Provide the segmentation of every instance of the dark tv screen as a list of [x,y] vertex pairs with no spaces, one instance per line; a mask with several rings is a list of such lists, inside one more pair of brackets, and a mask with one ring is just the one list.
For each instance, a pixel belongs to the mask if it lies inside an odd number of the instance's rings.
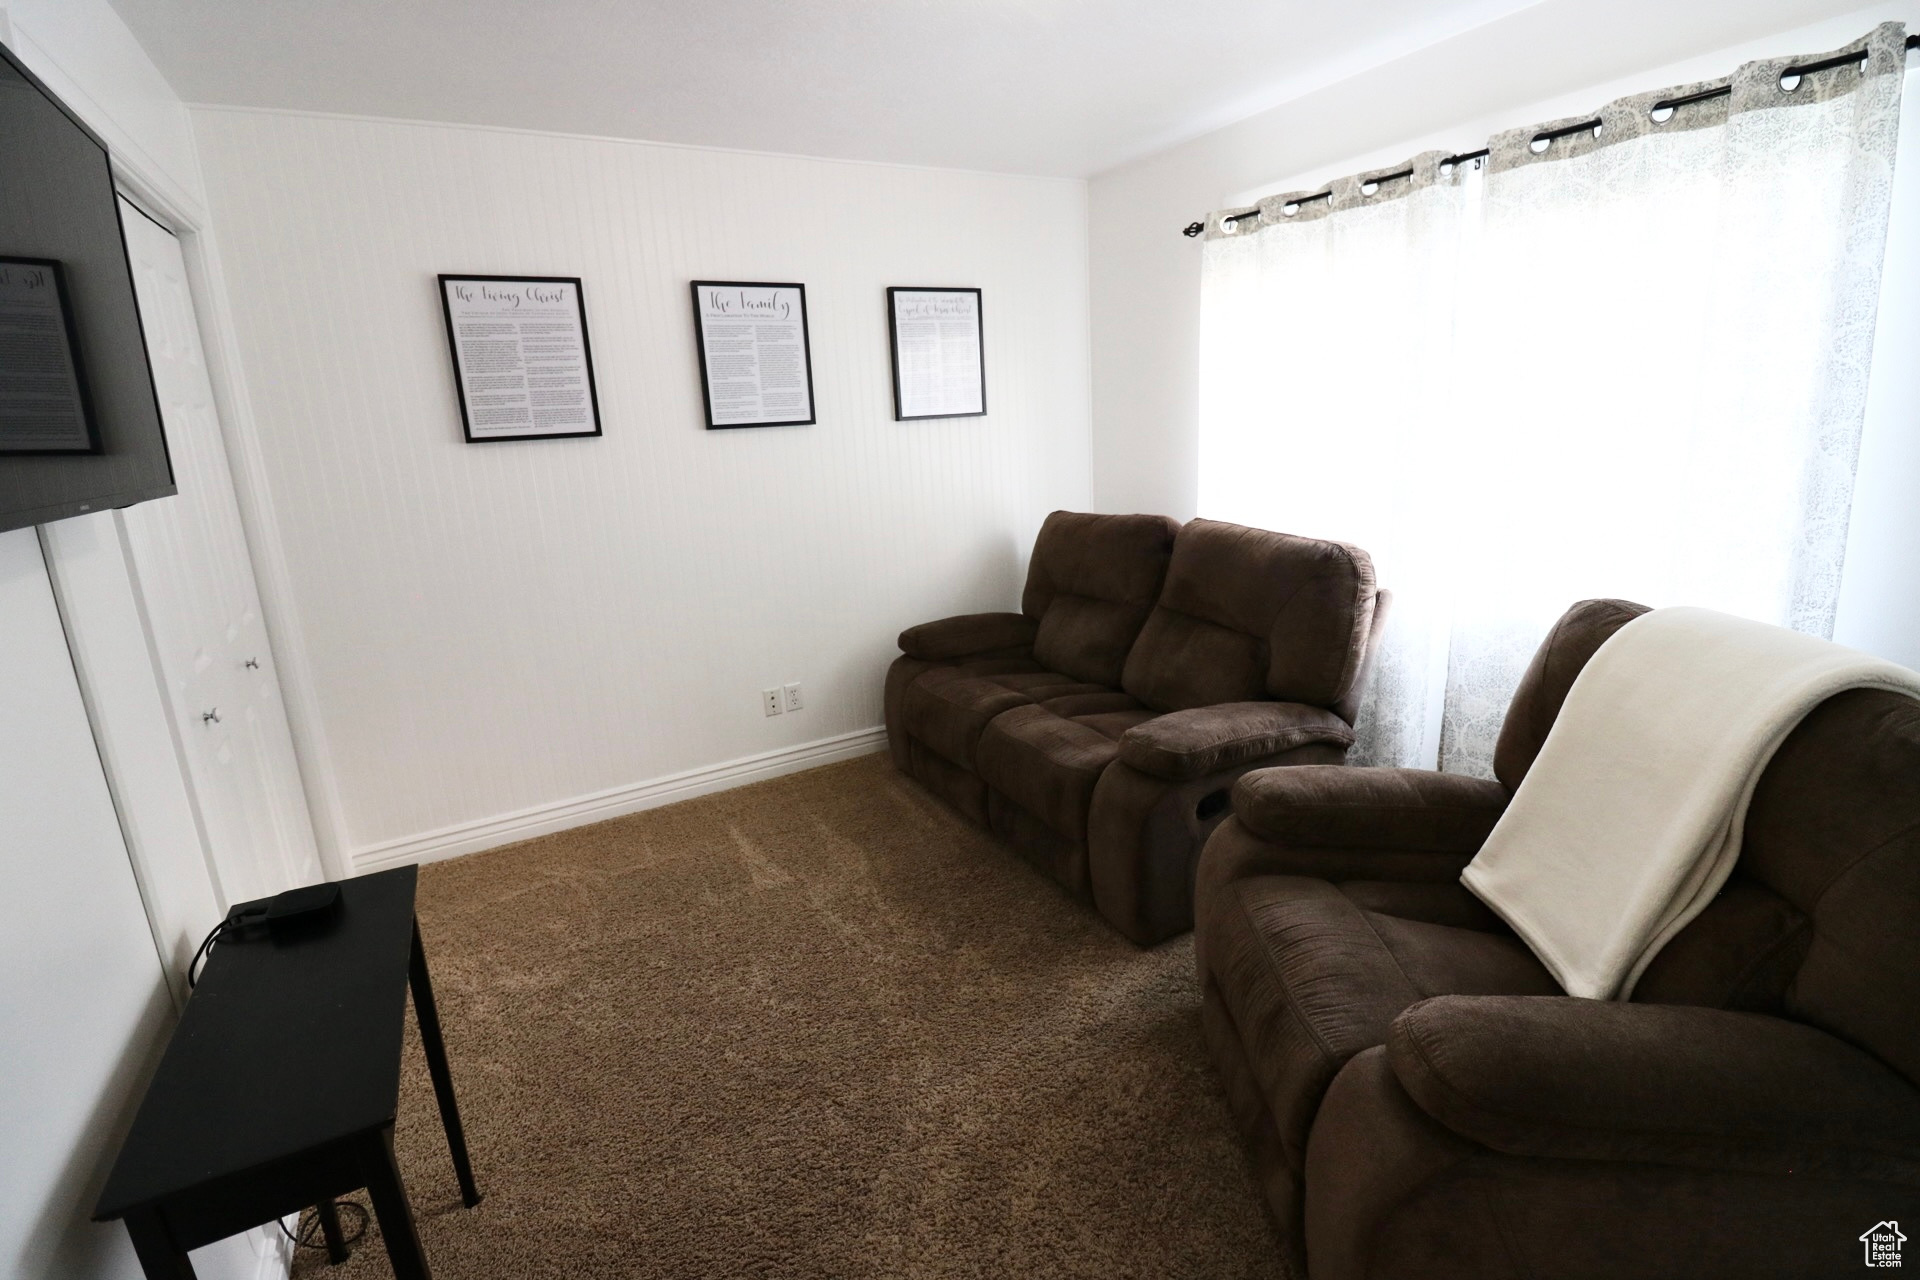
[[176,490],[152,379],[106,146],[0,45],[0,531],[170,495]]

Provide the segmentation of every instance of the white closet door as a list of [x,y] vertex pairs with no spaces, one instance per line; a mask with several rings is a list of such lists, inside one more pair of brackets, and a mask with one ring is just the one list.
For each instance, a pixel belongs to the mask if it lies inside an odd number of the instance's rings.
[[173,235],[123,200],[122,213],[145,332],[179,494],[128,508],[123,515],[148,619],[222,895],[230,905],[324,878],[314,841],[222,439],[179,242]]

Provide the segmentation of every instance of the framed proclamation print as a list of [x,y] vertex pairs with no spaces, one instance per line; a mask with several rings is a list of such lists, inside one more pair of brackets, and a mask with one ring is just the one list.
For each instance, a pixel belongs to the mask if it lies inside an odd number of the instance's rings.
[[805,285],[750,282],[691,281],[691,286],[707,429],[814,424],[815,420]]
[[986,413],[980,288],[888,288],[895,414],[897,420],[982,416]]
[[580,277],[444,275],[438,276],[465,436],[469,443],[602,435]]
[[0,453],[91,453],[100,451],[100,437],[79,357],[78,335],[61,263],[53,260],[0,256],[0,379]]

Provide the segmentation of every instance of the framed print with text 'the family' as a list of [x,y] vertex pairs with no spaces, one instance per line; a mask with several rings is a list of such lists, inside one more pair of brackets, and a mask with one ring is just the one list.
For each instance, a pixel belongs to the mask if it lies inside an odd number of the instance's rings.
[[695,281],[691,285],[707,429],[803,425],[815,423],[810,345],[804,284],[792,283]]

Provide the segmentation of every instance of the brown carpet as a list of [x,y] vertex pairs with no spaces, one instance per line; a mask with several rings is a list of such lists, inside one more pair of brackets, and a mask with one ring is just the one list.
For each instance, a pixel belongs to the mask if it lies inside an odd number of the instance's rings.
[[[410,1041],[397,1145],[437,1280],[477,1277],[1253,1277],[1279,1274],[1272,1231],[1201,1042],[1189,938],[1143,952],[874,755],[424,868],[419,911],[484,1203],[462,1212],[417,1041]],[[343,1280],[391,1274],[374,1230],[340,1269],[305,1249],[294,1274]]]

